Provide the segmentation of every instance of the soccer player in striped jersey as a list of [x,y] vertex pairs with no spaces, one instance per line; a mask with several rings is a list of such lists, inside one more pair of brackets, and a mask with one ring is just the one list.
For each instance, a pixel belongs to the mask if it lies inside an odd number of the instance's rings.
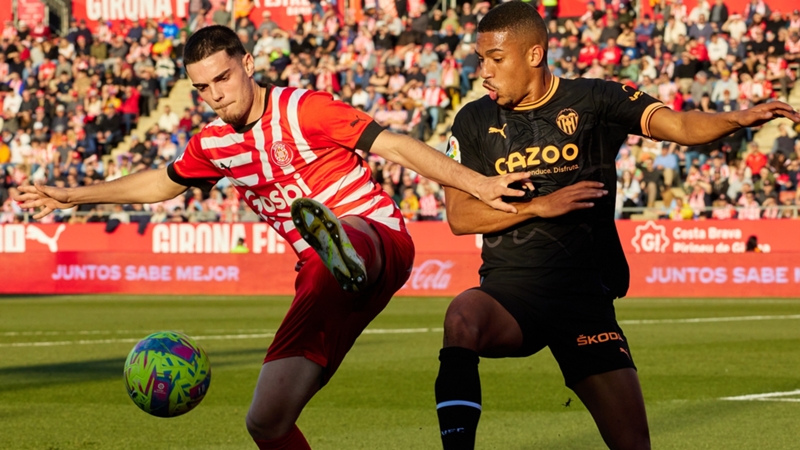
[[382,129],[366,114],[334,99],[329,94],[301,89],[259,86],[254,80],[254,61],[231,29],[214,25],[197,31],[188,41],[183,54],[187,72],[204,101],[220,116],[192,137],[184,153],[165,169],[139,172],[107,183],[73,189],[38,186],[21,187],[23,208],[42,208],[33,218],[40,219],[54,210],[85,203],[153,203],[177,197],[189,187],[212,188],[222,177],[228,178],[248,205],[290,243],[299,257],[296,296],[267,352],[245,425],[260,449],[304,449],[310,447],[295,423],[306,403],[329,381],[355,340],[407,279],[413,266],[414,247],[396,203],[371,180],[369,167],[353,150],[367,150],[402,165],[440,183],[461,190],[503,211],[516,211],[500,197],[524,194],[507,186],[528,176],[523,173],[487,178],[417,141]]

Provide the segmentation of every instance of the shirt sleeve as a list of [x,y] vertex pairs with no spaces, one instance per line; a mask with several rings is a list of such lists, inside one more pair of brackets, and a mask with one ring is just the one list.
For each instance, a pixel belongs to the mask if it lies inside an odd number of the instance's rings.
[[198,187],[207,193],[222,177],[222,175],[217,167],[214,166],[210,160],[203,155],[200,146],[200,133],[191,138],[184,152],[174,161],[168,165],[167,170],[169,176],[172,181],[178,184],[189,187]]
[[308,133],[304,133],[311,139],[321,139],[348,149],[369,151],[376,138],[384,129],[373,120],[368,114],[340,101],[334,100],[330,94],[322,92],[310,92],[302,100],[299,106],[299,112],[300,126]]
[[458,112],[451,128],[451,134],[448,140],[446,155],[457,162],[479,173],[485,174],[478,142],[471,130],[478,129],[472,125],[474,119],[469,113],[469,108],[465,107]]
[[593,93],[594,101],[599,110],[600,117],[607,121],[628,128],[628,133],[644,136],[650,138],[650,121],[655,111],[666,106],[655,98],[631,87],[614,82],[602,81],[597,81]]

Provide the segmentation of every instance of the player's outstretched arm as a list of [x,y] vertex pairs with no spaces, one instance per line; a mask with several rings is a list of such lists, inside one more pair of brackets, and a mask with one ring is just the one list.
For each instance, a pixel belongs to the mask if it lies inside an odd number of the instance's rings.
[[72,188],[59,188],[41,185],[30,185],[18,187],[19,193],[13,200],[21,203],[21,208],[41,208],[32,218],[39,220],[55,210],[69,208],[79,204],[94,203],[115,203],[119,204],[138,203],[154,203],[171,199],[184,192],[187,188],[172,181],[167,174],[167,169],[157,169],[138,172],[109,182],[82,187]]
[[526,203],[511,203],[518,209],[518,213],[513,214],[493,209],[464,192],[445,186],[447,218],[452,232],[457,235],[490,233],[501,231],[531,218],[538,217],[550,218],[560,216],[576,210],[594,207],[594,200],[608,194],[602,183],[590,181],[584,181],[566,187],[549,194],[537,197]]
[[673,142],[683,145],[696,145],[708,143],[716,140],[744,127],[758,126],[778,117],[785,117],[800,124],[800,114],[789,105],[782,102],[769,102],[745,110],[721,113],[706,113],[697,111],[685,112],[678,112],[665,108],[657,109],[650,120],[650,127],[651,137],[658,140]]
[[371,147],[370,151],[388,160],[392,161],[410,169],[442,185],[458,189],[496,210],[513,214],[518,211],[512,204],[506,203],[501,199],[502,196],[513,197],[522,197],[526,192],[517,189],[509,188],[508,184],[526,179],[530,176],[525,172],[512,173],[493,177],[486,177],[452,160],[446,156],[425,144],[407,136],[397,134],[384,130],[378,136]]

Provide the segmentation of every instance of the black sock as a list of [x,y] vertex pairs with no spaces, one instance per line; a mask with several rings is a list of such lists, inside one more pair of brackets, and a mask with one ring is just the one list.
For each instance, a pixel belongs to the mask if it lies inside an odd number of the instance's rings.
[[478,370],[479,356],[475,351],[460,347],[449,347],[440,350],[440,369],[435,385],[435,391],[441,435],[444,450],[467,450],[474,449],[476,432],[481,412],[481,390]]

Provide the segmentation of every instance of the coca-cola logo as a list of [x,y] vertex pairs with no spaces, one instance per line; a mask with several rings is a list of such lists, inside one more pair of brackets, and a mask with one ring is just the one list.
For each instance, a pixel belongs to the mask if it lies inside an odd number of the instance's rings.
[[448,270],[454,266],[453,261],[442,261],[434,259],[430,259],[413,268],[411,275],[404,287],[416,290],[443,290],[448,288],[452,277]]

